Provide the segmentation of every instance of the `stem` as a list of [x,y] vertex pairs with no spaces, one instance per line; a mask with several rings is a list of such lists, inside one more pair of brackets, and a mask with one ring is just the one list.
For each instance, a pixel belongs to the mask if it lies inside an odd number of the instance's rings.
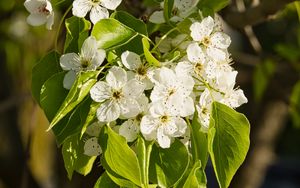
[[60,30],[61,30],[61,26],[62,26],[65,19],[67,15],[72,8],[72,5],[70,5],[66,12],[64,14],[60,21],[58,29],[56,34],[55,41],[55,50],[58,51],[58,46],[57,48],[58,44],[57,46]]

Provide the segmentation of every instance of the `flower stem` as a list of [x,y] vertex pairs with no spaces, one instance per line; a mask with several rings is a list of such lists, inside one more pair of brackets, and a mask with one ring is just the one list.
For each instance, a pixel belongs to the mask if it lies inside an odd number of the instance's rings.
[[58,51],[58,40],[61,29],[61,28],[66,17],[69,12],[72,8],[72,6],[71,4],[64,14],[60,21],[58,29],[56,33],[55,42],[55,50]]

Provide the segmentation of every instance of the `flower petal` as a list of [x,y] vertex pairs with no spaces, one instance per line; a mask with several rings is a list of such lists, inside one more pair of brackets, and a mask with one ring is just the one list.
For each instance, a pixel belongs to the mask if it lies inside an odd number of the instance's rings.
[[97,122],[95,122],[88,126],[85,133],[89,135],[90,136],[98,137],[100,133],[101,129],[104,125],[104,124],[102,121],[101,124],[98,120]]
[[217,48],[224,49],[228,48],[231,42],[231,41],[230,37],[226,34],[222,32],[217,32],[213,34],[210,39],[212,44],[211,45]]
[[182,101],[180,111],[180,116],[182,117],[186,117],[191,115],[194,114],[195,109],[194,106],[194,102],[192,98],[190,97],[185,97]]
[[120,4],[122,1],[123,0],[101,0],[100,2],[102,6],[106,8],[111,10],[115,10]]
[[102,152],[101,148],[98,142],[98,139],[95,137],[93,137],[87,140],[86,141],[84,145],[84,154],[88,156],[97,156],[101,154]]
[[99,121],[104,122],[110,122],[116,120],[120,115],[120,110],[121,112],[119,105],[115,102],[110,100],[105,102],[98,108],[97,113],[97,117]]
[[139,124],[138,122],[131,119],[128,119],[130,120],[124,122],[120,127],[119,132],[119,134],[125,137],[127,141],[128,142],[132,142],[136,139],[139,132]]
[[38,13],[39,6],[40,7],[46,7],[47,3],[47,1],[45,0],[26,0],[24,3],[25,8],[31,13]]
[[91,88],[90,93],[92,99],[97,102],[102,102],[111,97],[112,93],[110,86],[105,82],[101,81],[99,81]]
[[81,65],[80,58],[76,53],[69,53],[62,55],[60,58],[60,66],[61,66],[63,70],[70,70],[79,71],[81,69]]
[[125,98],[121,100],[120,105],[121,113],[122,117],[127,118],[132,118],[138,115],[141,111],[140,107],[138,103],[135,99],[129,98]]
[[136,70],[140,67],[142,63],[139,55],[133,52],[127,51],[126,51],[122,53],[121,58],[123,65],[130,70]]
[[149,135],[156,132],[157,126],[158,128],[158,123],[156,118],[153,118],[153,117],[149,115],[146,115],[142,118],[140,126],[141,132],[144,135]]
[[54,12],[53,12],[48,16],[46,24],[46,28],[49,30],[51,30],[54,23]]
[[174,117],[173,120],[175,123],[178,131],[174,134],[174,136],[179,137],[184,135],[185,134],[188,127],[186,122],[184,121],[185,120],[179,117]]
[[75,81],[77,76],[75,71],[71,71],[73,70],[69,71],[68,72],[65,76],[63,82],[63,87],[66,89],[70,90],[72,86]]
[[203,64],[203,63],[205,60],[205,55],[201,47],[196,43],[191,43],[187,48],[187,54],[189,61],[193,62],[194,63],[199,63]]
[[164,15],[163,11],[155,11],[155,13],[154,11],[150,17],[149,16],[149,21],[153,23],[160,24],[165,23]]
[[125,70],[119,67],[115,66],[113,66],[109,71],[106,77],[106,81],[110,87],[111,86],[114,89],[120,89],[126,84],[127,80],[127,74]]
[[227,55],[225,51],[217,48],[215,48],[211,46],[209,46],[206,51],[209,57],[213,59],[215,61],[226,61]]
[[175,70],[176,74],[180,76],[187,75],[192,75],[193,71],[193,66],[190,62],[186,61],[182,61],[184,62],[179,62],[175,68]]
[[74,16],[81,17],[85,17],[89,10],[90,11],[92,7],[93,6],[91,1],[89,0],[75,0],[74,2],[73,0],[73,5],[72,12]]
[[106,57],[106,53],[105,50],[102,49],[98,49],[96,53],[94,55],[93,59],[92,59],[90,67],[91,67],[91,70],[96,70],[103,62]]
[[190,28],[191,32],[191,37],[192,37],[194,41],[198,41],[199,42],[203,40],[205,36],[206,37],[209,36],[213,30],[214,26],[214,22],[213,18],[209,16],[209,17],[204,18],[200,23],[198,22],[193,23]]
[[102,7],[98,5],[97,5],[93,7],[92,8],[90,14],[90,18],[93,24],[96,24],[99,20],[104,19],[109,17],[109,13],[107,9]]
[[164,131],[162,127],[159,127],[157,131],[157,138],[158,144],[159,144],[161,148],[169,148],[171,144],[171,138],[169,136],[165,135]]
[[40,14],[30,14],[27,18],[27,23],[33,26],[39,26],[45,24],[47,21],[47,16]]
[[141,82],[135,79],[133,79],[129,81],[124,85],[123,90],[125,97],[131,97],[135,98],[140,96],[143,92],[145,88],[144,84]]
[[87,59],[92,59],[93,57],[97,51],[97,42],[95,38],[96,37],[91,36],[86,39],[85,40],[81,48],[81,52],[80,54],[82,58]]

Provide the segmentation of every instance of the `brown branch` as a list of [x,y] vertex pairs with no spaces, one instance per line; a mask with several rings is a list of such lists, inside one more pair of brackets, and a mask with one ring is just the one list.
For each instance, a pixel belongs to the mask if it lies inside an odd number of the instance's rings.
[[273,15],[277,13],[278,11],[282,9],[288,4],[292,2],[300,1],[300,0],[263,0],[257,5],[249,8],[242,12],[237,11],[229,11],[224,17],[228,24],[236,28],[241,28],[242,30],[245,26],[250,25],[255,25],[259,23],[263,22],[268,19]]

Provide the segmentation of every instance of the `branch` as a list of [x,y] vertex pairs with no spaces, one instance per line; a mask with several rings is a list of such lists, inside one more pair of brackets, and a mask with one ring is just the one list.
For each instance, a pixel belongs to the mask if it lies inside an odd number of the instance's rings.
[[259,23],[263,22],[268,19],[273,15],[277,13],[278,11],[282,9],[288,4],[292,2],[300,1],[300,0],[262,0],[261,3],[255,6],[249,8],[242,12],[236,11],[229,11],[224,17],[228,24],[236,28],[241,28],[242,30],[245,26],[250,25],[255,25]]

